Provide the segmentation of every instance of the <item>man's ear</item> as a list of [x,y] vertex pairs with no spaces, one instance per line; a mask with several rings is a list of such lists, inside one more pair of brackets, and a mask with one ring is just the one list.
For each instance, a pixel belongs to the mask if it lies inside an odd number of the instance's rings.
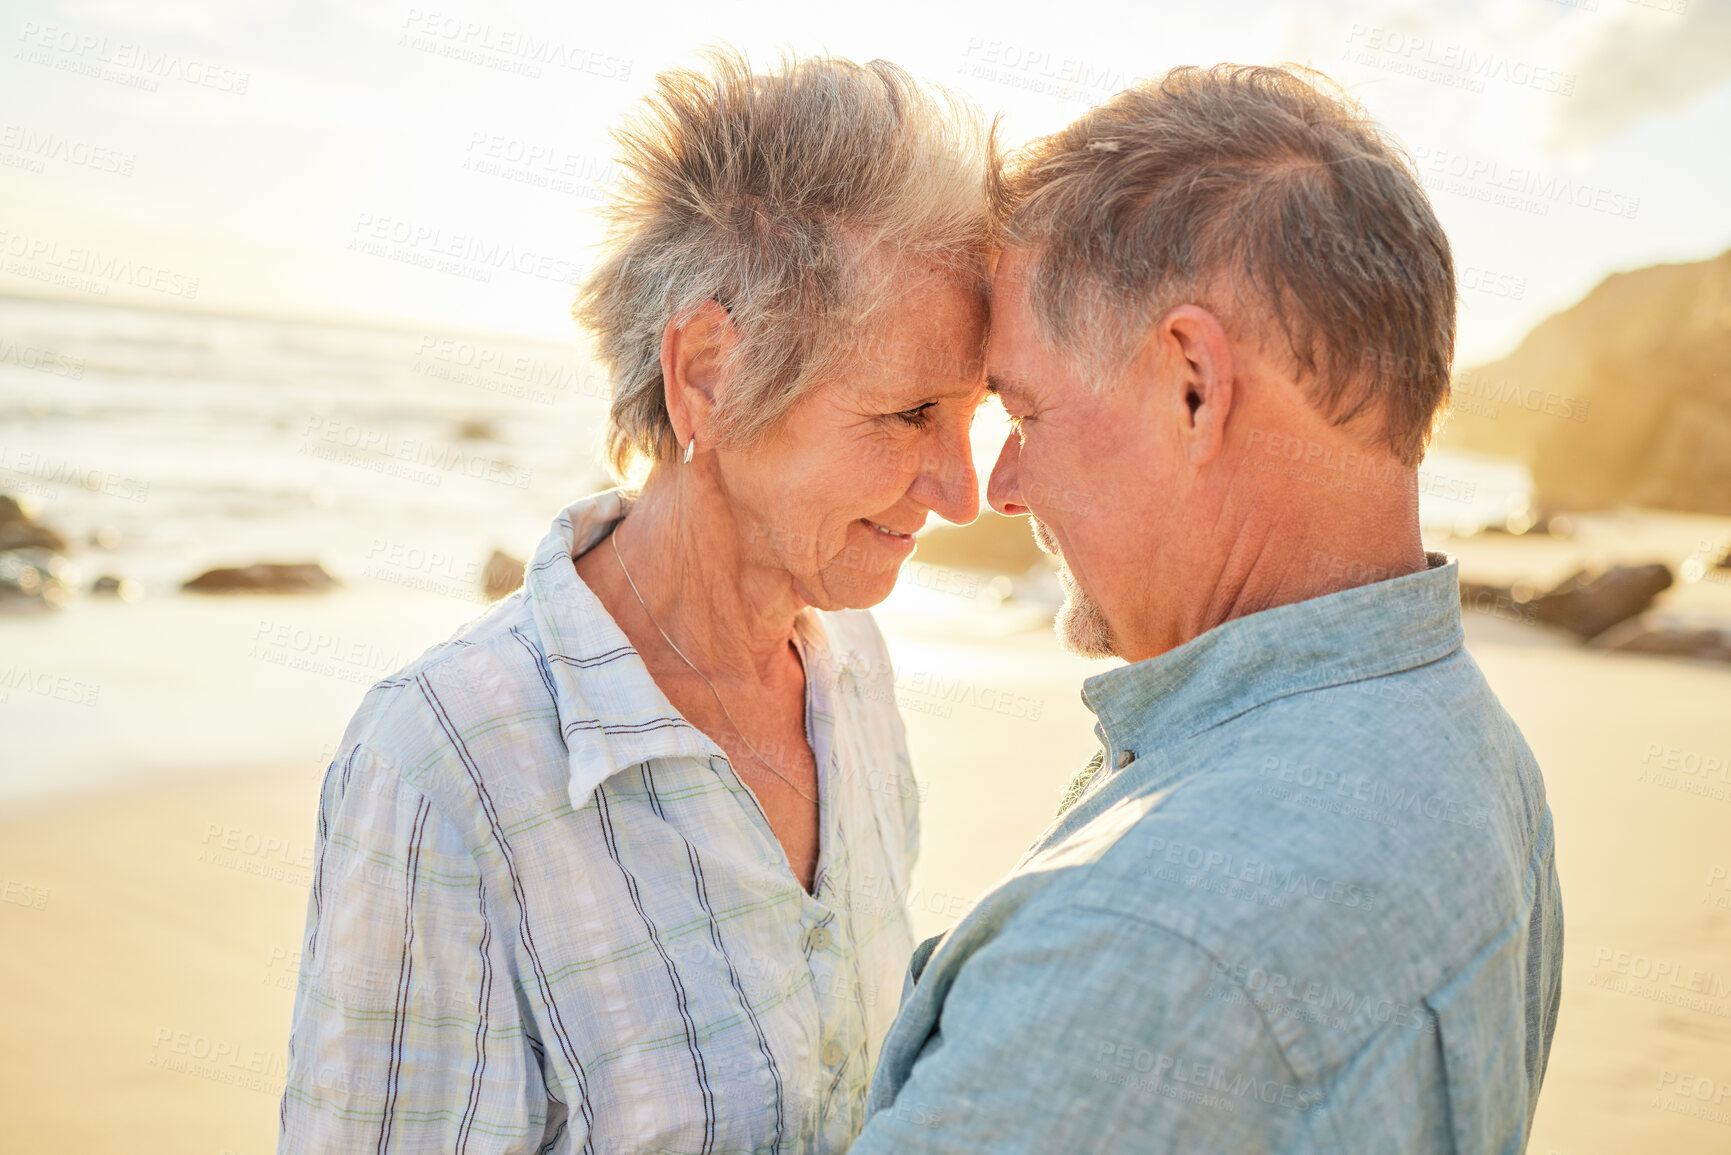
[[1194,464],[1205,464],[1218,454],[1224,441],[1226,423],[1235,399],[1236,373],[1231,344],[1216,315],[1204,308],[1189,303],[1172,309],[1157,322],[1143,353],[1152,354],[1161,378],[1172,392],[1168,400],[1189,458]]
[[692,437],[704,438],[712,412],[725,388],[729,359],[739,340],[726,309],[712,299],[671,319],[664,329],[660,356],[665,402],[675,435],[682,446]]

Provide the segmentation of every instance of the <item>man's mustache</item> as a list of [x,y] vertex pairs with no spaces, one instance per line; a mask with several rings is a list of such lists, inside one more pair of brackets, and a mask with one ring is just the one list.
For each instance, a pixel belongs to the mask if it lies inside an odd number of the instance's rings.
[[1062,554],[1055,537],[1051,532],[1041,521],[1030,514],[1029,519],[1034,540],[1039,550],[1062,561]]

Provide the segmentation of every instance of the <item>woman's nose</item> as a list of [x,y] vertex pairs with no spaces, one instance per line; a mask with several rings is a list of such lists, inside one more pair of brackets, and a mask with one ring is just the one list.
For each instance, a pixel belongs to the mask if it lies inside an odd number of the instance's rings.
[[1011,432],[1006,438],[989,479],[988,500],[992,509],[1007,516],[1017,516],[1029,514],[1029,509],[1022,501],[1019,472],[1020,440],[1016,433]]
[[943,519],[957,525],[968,525],[978,516],[980,508],[980,487],[967,427],[964,423],[959,430],[934,431],[933,442],[923,456],[921,476],[916,480],[917,496]]

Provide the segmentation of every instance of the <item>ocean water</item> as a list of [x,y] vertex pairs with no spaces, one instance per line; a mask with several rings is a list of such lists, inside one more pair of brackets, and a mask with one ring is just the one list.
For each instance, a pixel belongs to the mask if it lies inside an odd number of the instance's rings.
[[562,504],[604,483],[597,455],[608,393],[603,378],[570,346],[507,337],[204,315],[0,296],[0,490],[22,497],[78,547],[72,554],[85,584],[102,572],[133,578],[158,597],[207,567],[265,561],[319,561],[344,581],[378,580],[439,591],[471,586],[492,546],[521,556],[533,548]]

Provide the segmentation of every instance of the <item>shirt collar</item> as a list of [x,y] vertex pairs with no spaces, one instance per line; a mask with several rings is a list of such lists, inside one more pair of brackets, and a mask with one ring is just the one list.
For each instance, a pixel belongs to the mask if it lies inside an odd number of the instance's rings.
[[[525,570],[524,590],[539,638],[541,674],[555,702],[561,734],[568,746],[569,792],[573,807],[584,806],[597,787],[620,770],[654,758],[726,756],[707,736],[684,719],[668,700],[621,629],[575,570],[574,560],[605,539],[625,514],[629,502],[616,488],[577,500],[560,512]],[[796,636],[817,703],[833,701],[835,671],[847,671],[849,658],[836,655],[820,617],[808,609],[796,618]]]
[[1166,653],[1089,678],[1084,684],[1082,698],[1098,719],[1097,731],[1108,751],[1131,750],[1137,755],[1174,743],[1280,697],[1399,672],[1445,658],[1464,644],[1459,605],[1458,562],[1441,554],[1427,552],[1427,570],[1247,615],[1227,622]]

